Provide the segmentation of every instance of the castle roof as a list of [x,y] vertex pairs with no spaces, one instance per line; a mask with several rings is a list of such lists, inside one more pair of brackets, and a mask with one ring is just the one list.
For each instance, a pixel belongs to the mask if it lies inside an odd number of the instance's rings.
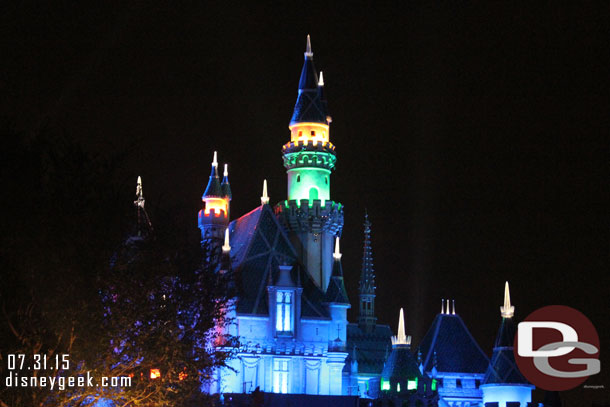
[[[268,315],[267,286],[269,281],[276,282],[279,274],[279,264],[295,264],[297,260],[296,252],[277,220],[269,205],[262,205],[229,224],[232,267],[236,275],[239,298],[237,305],[237,312],[243,314]],[[301,267],[298,265],[291,270],[291,279],[300,283],[303,289],[301,306],[302,316],[328,318],[328,312],[322,305],[325,296]]]
[[[356,356],[358,364],[358,372],[366,374],[379,374],[382,372],[391,344],[392,331],[388,325],[374,325],[370,333],[365,332],[357,323],[349,323],[347,326],[347,348],[352,349],[356,346]],[[345,366],[349,366],[352,356],[351,354]]]
[[313,53],[311,49],[310,39],[308,35],[304,63],[299,82],[298,94],[292,117],[290,124],[306,122],[310,122],[327,124],[327,118],[326,105],[323,93],[323,84],[319,85],[317,73],[313,60]]
[[422,354],[422,363],[426,372],[432,371],[433,365],[433,353],[437,352],[437,368],[438,372],[485,373],[489,360],[469,331],[460,316],[456,314],[438,314],[434,320],[430,328],[419,345],[419,350]]
[[515,332],[513,317],[503,318],[498,331],[491,360],[482,384],[517,384],[530,385],[520,372],[515,362],[513,350],[513,343]]
[[423,376],[418,367],[416,359],[412,353],[409,345],[398,345],[393,347],[391,352],[383,367],[382,376],[385,380],[389,380],[393,382],[398,381],[403,381],[412,380],[416,378],[421,379]]
[[214,158],[212,163],[210,177],[206,188],[203,194],[202,199],[209,198],[222,198],[224,195],[221,184],[217,169],[217,154],[218,153],[214,152]]

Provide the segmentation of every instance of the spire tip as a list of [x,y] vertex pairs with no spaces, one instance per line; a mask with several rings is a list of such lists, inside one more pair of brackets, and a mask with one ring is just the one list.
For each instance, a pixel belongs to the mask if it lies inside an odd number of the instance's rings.
[[320,71],[319,81],[318,82],[318,86],[324,87],[323,71]]
[[218,166],[217,155],[217,151],[214,151],[212,166],[216,167]]
[[335,239],[335,249],[333,255],[334,259],[336,260],[340,260],[342,255],[340,251],[340,238],[337,236]]
[[308,33],[307,38],[307,42],[305,56],[306,57],[310,58],[313,57],[313,53],[311,47],[310,35]]
[[231,247],[229,241],[229,230],[228,226],[225,230],[225,232],[224,243],[222,247],[222,251],[225,253],[229,253],[231,249]]
[[261,204],[264,205],[268,204],[270,199],[269,198],[267,190],[267,180],[265,179],[263,183],[263,193],[261,197]]
[[511,305],[510,298],[509,284],[507,280],[505,283],[504,304],[504,305],[500,307],[502,317],[505,318],[512,318],[514,314],[514,311],[515,307]]

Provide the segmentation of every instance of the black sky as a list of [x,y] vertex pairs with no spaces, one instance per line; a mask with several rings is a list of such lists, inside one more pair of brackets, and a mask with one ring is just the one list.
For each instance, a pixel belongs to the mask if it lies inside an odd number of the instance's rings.
[[[153,215],[155,206],[176,206],[195,223],[213,151],[218,149],[220,162],[229,162],[233,192],[232,215],[239,216],[258,205],[262,180],[267,177],[272,201],[286,199],[286,179],[279,148],[289,140],[288,123],[295,100],[306,35],[311,34],[316,68],[323,71],[332,116],[331,141],[337,146],[338,164],[332,179],[331,195],[346,206],[342,249],[348,291],[355,306],[362,248],[362,223],[365,206],[373,223],[373,246],[378,282],[377,313],[380,321],[395,328],[399,307],[406,307],[407,329],[416,343],[421,340],[444,298],[455,298],[458,310],[484,350],[490,353],[498,323],[504,281],[509,279],[519,319],[543,305],[565,304],[583,311],[599,329],[603,347],[609,343],[608,212],[608,127],[609,107],[607,6],[561,6],[550,1],[523,9],[509,2],[475,5],[463,2],[387,7],[354,4],[314,6],[309,3],[254,5],[237,4],[177,6],[174,2],[132,2],[118,6],[91,4],[85,5],[2,5],[0,113],[14,120],[19,130],[29,132],[48,125],[66,130],[91,149],[105,152],[137,147],[126,173],[141,174]],[[580,389],[577,397],[598,398],[601,393]],[[604,374],[588,381],[610,387]]]

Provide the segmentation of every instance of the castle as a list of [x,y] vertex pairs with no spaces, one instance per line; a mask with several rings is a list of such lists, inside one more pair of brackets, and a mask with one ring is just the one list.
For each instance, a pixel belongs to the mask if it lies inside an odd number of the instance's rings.
[[[513,312],[507,284],[501,324],[491,361],[479,346],[449,300],[443,301],[441,310],[417,349],[411,349],[411,338],[405,335],[403,309],[400,310],[398,334],[394,337],[389,325],[378,324],[375,315],[375,276],[371,243],[371,224],[365,214],[363,259],[357,300],[348,298],[341,263],[340,238],[343,226],[343,205],[331,199],[330,181],[337,159],[335,146],[330,142],[330,123],[322,73],[316,73],[309,36],[298,87],[298,94],[290,124],[290,140],[281,148],[288,179],[288,198],[271,206],[265,181],[260,206],[231,222],[230,210],[231,192],[226,165],[221,179],[215,152],[208,184],[202,197],[203,205],[198,220],[203,245],[222,248],[222,259],[215,259],[223,269],[231,268],[236,277],[237,296],[226,312],[235,321],[227,330],[241,342],[229,367],[217,370],[210,393],[249,393],[257,389],[270,393],[341,396],[352,395],[367,399],[398,399],[414,405],[510,407],[525,406],[531,401],[532,387],[517,370],[512,353]],[[347,321],[347,310],[358,303],[358,322]]]

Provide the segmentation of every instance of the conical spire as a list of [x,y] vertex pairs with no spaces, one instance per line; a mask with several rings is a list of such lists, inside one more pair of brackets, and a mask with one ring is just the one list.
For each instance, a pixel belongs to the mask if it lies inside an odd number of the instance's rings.
[[335,252],[333,253],[334,261],[331,276],[325,297],[325,302],[330,303],[348,305],[350,304],[345,287],[341,262],[341,254],[339,250],[339,237],[336,237],[335,242]]
[[148,215],[145,208],[145,200],[143,192],[143,185],[141,176],[138,176],[137,180],[136,189],[136,199],[134,200],[134,204],[137,209],[137,236],[144,236],[150,233],[153,229],[152,224]]
[[222,198],[223,194],[217,169],[218,165],[217,157],[217,153],[215,150],[214,153],[211,171],[208,184],[202,197],[202,199],[209,198]]
[[230,201],[232,198],[232,193],[229,182],[228,175],[228,164],[224,164],[224,168],[223,177],[221,185],[221,189],[224,197],[227,197]]
[[368,213],[365,212],[364,233],[364,243],[361,276],[359,286],[359,290],[360,294],[374,294],[376,289],[375,284],[375,278],[373,260],[371,242],[371,223],[368,217]]
[[320,71],[320,77],[319,75],[318,85],[319,87],[323,87],[324,85],[323,73],[324,72]]
[[505,318],[512,318],[514,314],[514,306],[511,305],[510,298],[509,284],[506,280],[505,286],[504,301],[504,305],[500,307],[502,317]]
[[444,299],[441,299],[441,312],[439,313],[444,314],[445,314],[444,307]]
[[371,233],[371,223],[368,218],[368,214],[365,210],[364,235],[364,241],[362,267],[359,285],[359,297],[360,301],[359,314],[359,326],[366,332],[371,332],[376,324],[376,320],[374,307],[375,297],[375,278],[370,235]]
[[397,336],[392,337],[392,346],[403,345],[410,345],[411,341],[411,336],[406,336],[405,331],[404,312],[402,307],[399,314],[399,322]]
[[455,309],[455,301],[453,298],[452,303],[452,315],[455,315],[456,314]]
[[304,64],[301,73],[298,89],[298,95],[290,125],[307,122],[327,124],[327,114],[325,105],[322,101],[319,89],[319,82],[313,59],[310,36],[308,34]]
[[267,181],[268,180],[264,179],[263,186],[263,192],[261,198],[261,205],[265,205],[269,204],[270,199],[268,195],[267,188]]

